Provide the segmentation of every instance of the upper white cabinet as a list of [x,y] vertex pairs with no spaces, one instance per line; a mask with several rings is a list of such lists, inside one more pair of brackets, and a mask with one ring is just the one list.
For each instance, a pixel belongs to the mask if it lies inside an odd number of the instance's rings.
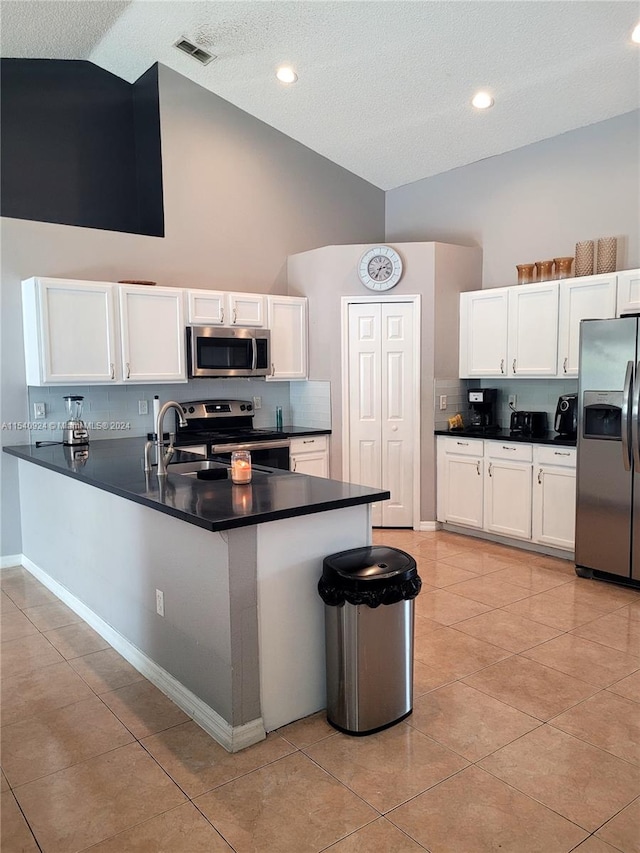
[[264,327],[265,323],[265,299],[262,295],[247,293],[227,293],[229,314],[228,319],[225,319],[225,325],[234,325],[252,327]]
[[117,368],[116,319],[114,296],[115,286],[111,283],[39,278],[32,278],[22,282],[23,318],[27,384],[36,386],[50,384],[94,384],[115,381]]
[[514,377],[542,377],[555,376],[557,369],[558,292],[558,282],[550,282],[509,289],[508,352],[508,375]]
[[307,359],[307,299],[303,297],[267,296],[268,312],[268,327],[271,332],[271,354],[272,370],[268,380],[289,380],[306,379],[308,374]]
[[492,288],[487,290],[467,292],[460,294],[460,377],[489,376],[501,377],[506,375],[507,365],[508,288]]
[[618,288],[617,299],[617,315],[619,316],[624,313],[635,313],[640,312],[640,269],[636,269],[617,273]]
[[256,327],[265,327],[265,297],[259,294],[249,293],[239,293],[204,290],[187,290],[187,320],[190,325],[214,325]]
[[161,288],[130,285],[119,287],[123,382],[186,382],[185,324],[184,315],[184,290],[177,288]]
[[204,290],[187,290],[187,315],[188,323],[192,325],[224,325],[228,312],[225,312],[227,294],[224,292]]
[[582,277],[562,281],[559,290],[558,356],[557,373],[561,376],[574,377],[578,376],[580,322],[584,319],[604,319],[616,317],[616,293],[617,289],[616,274],[608,276]]
[[584,319],[609,319],[624,311],[640,311],[640,270],[593,276],[461,293],[460,300],[460,377],[513,378],[556,378],[577,377],[578,371],[580,321]]
[[26,375],[28,385],[68,384],[84,385],[91,384],[139,382],[186,382],[183,289],[140,286],[126,286],[108,282],[88,282],[73,280],[34,278],[22,282]]

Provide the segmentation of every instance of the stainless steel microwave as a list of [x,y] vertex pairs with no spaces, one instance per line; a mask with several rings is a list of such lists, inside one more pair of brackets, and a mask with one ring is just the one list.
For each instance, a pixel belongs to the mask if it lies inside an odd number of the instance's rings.
[[189,376],[193,378],[206,377],[257,377],[269,375],[271,366],[270,355],[270,330],[254,328],[200,326],[187,328],[187,347],[189,359]]

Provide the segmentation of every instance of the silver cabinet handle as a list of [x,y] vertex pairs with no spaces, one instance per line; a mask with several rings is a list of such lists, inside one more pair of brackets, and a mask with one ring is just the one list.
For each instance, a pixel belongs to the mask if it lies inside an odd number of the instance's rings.
[[233,318],[232,323],[235,324],[236,324],[237,320],[237,308],[234,307],[233,312]]
[[126,363],[126,378],[129,379],[130,377],[130,363]]
[[516,374],[516,360],[514,357],[513,361],[512,368],[513,373]]
[[476,466],[477,468],[477,474],[480,475],[481,475],[481,464],[480,460],[477,460]]
[[469,446],[469,443],[467,442],[456,441],[456,444],[460,446]]
[[563,371],[565,374],[567,373],[567,369],[568,357],[565,357],[563,363]]
[[504,358],[502,358],[500,364],[500,370],[501,374],[504,374],[504,362],[505,362]]
[[296,470],[297,461],[293,459],[293,465],[291,469],[294,473]]
[[511,447],[503,445],[502,448],[504,450],[514,452],[518,449],[515,447]]
[[115,378],[115,367],[114,363],[110,363],[110,378],[113,379]]
[[220,316],[220,320],[221,324],[224,324],[224,307],[221,308]]
[[310,439],[308,440],[303,440],[303,443],[314,443],[315,439]]
[[542,481],[543,469],[539,469],[537,480],[540,485],[542,484]]
[[489,477],[492,477],[492,463],[489,463],[488,472]]
[[274,376],[275,374],[275,367],[274,363],[271,363],[271,376]]
[[554,455],[559,456],[570,456],[570,452],[564,452],[554,451]]

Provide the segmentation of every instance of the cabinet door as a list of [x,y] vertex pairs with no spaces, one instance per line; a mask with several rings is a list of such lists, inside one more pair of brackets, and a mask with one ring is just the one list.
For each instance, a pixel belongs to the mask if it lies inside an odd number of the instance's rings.
[[444,480],[442,493],[444,498],[443,516],[441,520],[476,528],[483,528],[483,461],[481,457],[459,456],[447,453],[444,458]]
[[268,304],[268,327],[271,333],[271,354],[272,370],[268,380],[284,380],[307,379],[307,299],[302,297],[269,296],[267,300]]
[[485,530],[507,536],[527,539],[531,539],[531,491],[532,463],[522,463],[491,459],[487,465],[485,497]]
[[557,372],[559,376],[578,376],[580,322],[584,319],[605,319],[614,317],[616,310],[616,292],[617,288],[616,275],[611,276],[574,278],[559,283],[558,361]]
[[225,321],[225,309],[226,293],[217,291],[199,290],[187,290],[188,310],[188,323],[192,325],[223,325]]
[[493,377],[506,376],[507,370],[508,288],[496,288],[479,291],[468,292],[460,294],[460,377]]
[[228,317],[225,321],[225,325],[234,325],[252,327],[264,327],[265,323],[265,300],[263,296],[255,294],[241,293],[227,293],[228,305]]
[[297,473],[301,473],[314,476],[327,478],[329,476],[328,455],[326,451],[311,451],[313,452],[291,454],[291,470]]
[[576,474],[573,468],[542,465],[535,468],[536,477],[533,488],[533,537],[534,541],[564,549],[573,550],[575,541],[575,524]]
[[509,376],[527,377],[557,376],[558,304],[558,282],[551,282],[546,284],[517,286],[509,290],[509,311],[508,372]]
[[626,313],[636,313],[640,312],[640,269],[636,269],[617,273],[617,282],[618,286],[617,295],[617,316]]
[[23,308],[28,384],[37,385],[52,383],[77,384],[91,384],[113,382],[116,377],[116,340],[114,298],[114,285],[106,282],[88,282],[52,279],[31,279],[23,283]]
[[122,331],[122,350],[123,378],[125,382],[186,382],[185,333],[183,298],[184,290],[176,288],[126,286],[119,289]]

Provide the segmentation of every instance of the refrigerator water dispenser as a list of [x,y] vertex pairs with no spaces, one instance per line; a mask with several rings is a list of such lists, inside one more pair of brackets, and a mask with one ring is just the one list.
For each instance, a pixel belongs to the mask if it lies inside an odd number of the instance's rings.
[[583,397],[584,408],[583,427],[583,434],[584,438],[621,441],[623,396],[622,392],[585,391]]

